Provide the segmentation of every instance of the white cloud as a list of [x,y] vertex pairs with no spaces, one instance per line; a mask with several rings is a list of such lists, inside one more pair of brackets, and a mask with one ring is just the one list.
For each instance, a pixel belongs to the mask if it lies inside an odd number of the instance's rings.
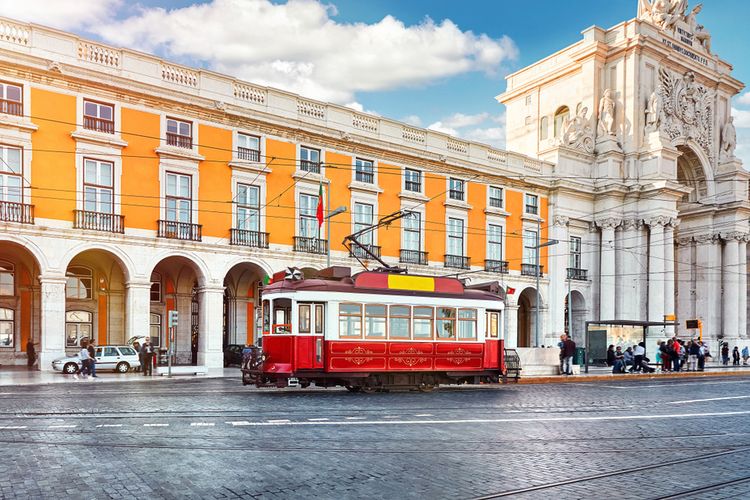
[[736,98],[736,102],[740,104],[750,105],[750,91],[749,91]]
[[427,129],[454,136],[458,136],[457,130],[448,126],[441,121],[438,121],[428,125]]
[[344,105],[344,106],[352,109],[361,113],[364,113],[377,116],[380,116],[380,114],[372,110],[365,110],[363,105],[360,103],[355,101],[345,104]]
[[0,0],[0,11],[3,16],[53,27],[66,30],[72,30],[84,28],[104,22],[108,22],[122,4],[124,0]]
[[481,113],[473,115],[465,115],[460,113],[456,113],[448,117],[431,124],[426,128],[450,135],[486,144],[494,147],[505,148],[505,113],[493,116],[488,113]]
[[455,128],[462,128],[477,125],[486,120],[489,116],[487,112],[473,115],[467,115],[460,113],[456,113],[441,121],[446,127]]
[[401,118],[400,121],[416,127],[421,127],[422,125],[422,121],[420,117],[416,115],[408,115],[408,116]]
[[734,117],[734,123],[735,127],[740,128],[750,128],[750,110],[743,110],[732,108],[732,114]]
[[490,145],[501,149],[505,148],[506,131],[504,126],[499,127],[479,128],[470,130],[463,134],[462,137],[474,141]]
[[506,37],[495,39],[461,30],[450,19],[437,23],[427,17],[417,25],[407,26],[390,15],[375,23],[340,23],[333,19],[336,10],[315,0],[290,0],[285,4],[274,4],[267,0],[213,0],[178,9],[142,8],[129,18],[99,24],[89,28],[111,43],[151,52],[162,52],[167,56],[203,61],[213,69],[263,84],[279,87],[320,99],[343,103],[352,101],[357,91],[373,91],[428,84],[440,79],[472,71],[495,72],[503,62],[516,57],[517,50],[512,40]]

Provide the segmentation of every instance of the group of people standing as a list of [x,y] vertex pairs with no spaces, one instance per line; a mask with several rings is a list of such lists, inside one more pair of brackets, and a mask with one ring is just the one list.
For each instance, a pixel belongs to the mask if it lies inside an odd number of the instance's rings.
[[[750,357],[750,350],[747,345],[743,348],[741,354],[738,346],[734,346],[732,353],[733,366],[740,366],[740,358],[742,358],[742,365],[748,365],[748,360]],[[729,345],[727,342],[723,342],[721,348],[722,364],[727,366],[729,362]]]
[[623,373],[627,371],[631,373],[642,372],[652,372],[655,370],[649,366],[650,359],[645,356],[646,352],[644,342],[641,342],[636,345],[627,348],[624,352],[621,346],[610,345],[607,352],[606,365],[612,367],[612,373]]
[[560,349],[560,369],[562,374],[567,375],[573,375],[573,361],[576,351],[576,344],[571,338],[569,334],[564,334],[560,336],[560,342],[557,344]]
[[143,345],[140,345],[137,341],[133,343],[134,349],[138,352],[140,364],[140,367],[138,371],[142,372],[144,376],[152,375],[155,354],[156,352],[152,343],[150,337],[145,337]]
[[[80,376],[84,379],[86,379],[90,376],[92,378],[97,378],[96,371],[96,344],[94,339],[81,340],[81,349],[79,352],[79,358],[81,362]],[[74,378],[78,380],[79,374],[73,374]]]

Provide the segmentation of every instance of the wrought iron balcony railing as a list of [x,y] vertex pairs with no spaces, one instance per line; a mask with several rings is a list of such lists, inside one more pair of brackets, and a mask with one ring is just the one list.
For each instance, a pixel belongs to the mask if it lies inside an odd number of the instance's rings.
[[115,214],[80,210],[75,210],[74,228],[118,233],[124,233],[124,216]]
[[328,242],[326,239],[322,239],[311,237],[304,237],[294,236],[294,251],[316,254],[327,254],[328,250]]
[[508,273],[508,261],[494,260],[488,260],[483,261],[485,262],[485,271],[506,274]]
[[450,255],[446,254],[444,257],[444,266],[448,268],[466,269],[470,269],[470,258],[465,256],[454,255]]
[[[366,252],[360,247],[352,246],[350,252],[350,256],[355,257],[362,259],[372,259],[371,255]],[[379,258],[381,255],[381,247],[374,245],[365,245],[366,249]]]
[[0,221],[5,222],[13,222],[27,224],[34,224],[34,206],[20,203],[4,201],[0,201]]
[[166,134],[166,141],[168,145],[188,149],[192,149],[192,136],[186,136],[168,132]]
[[585,269],[571,268],[567,268],[567,275],[568,279],[583,281],[587,281],[587,270]]
[[13,101],[4,99],[0,99],[0,113],[18,116],[23,116],[23,106],[21,102]]
[[158,237],[173,239],[193,241],[202,241],[202,226],[198,224],[164,220],[158,220]]
[[321,164],[318,162],[314,162],[306,160],[300,160],[300,170],[309,172],[311,173],[320,174],[321,170]]
[[534,264],[522,264],[521,275],[526,276],[543,276],[543,266],[538,266]]
[[374,173],[365,171],[355,171],[355,181],[370,184],[374,184]]
[[420,193],[421,191],[421,182],[411,181],[406,180],[408,181],[405,181],[405,190],[407,191]]
[[86,129],[109,134],[114,134],[114,121],[101,119],[99,118],[88,116],[84,116],[83,127]]
[[429,253],[422,251],[404,249],[400,249],[400,263],[406,263],[422,265],[427,265],[428,261],[427,258]]
[[268,233],[256,231],[232,228],[230,231],[230,244],[267,249],[268,247]]
[[260,152],[261,151],[242,147],[237,147],[237,154],[239,159],[249,161],[256,162],[260,162]]
[[449,190],[449,198],[453,200],[462,201],[464,201],[464,197],[465,195],[463,190],[458,190],[453,189]]

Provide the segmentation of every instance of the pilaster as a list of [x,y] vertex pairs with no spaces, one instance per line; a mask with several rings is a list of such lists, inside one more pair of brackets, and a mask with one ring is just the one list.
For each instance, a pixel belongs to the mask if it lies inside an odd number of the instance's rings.
[[739,260],[740,240],[745,236],[740,233],[733,232],[721,235],[724,240],[722,271],[722,286],[723,290],[722,303],[722,331],[725,339],[736,339],[739,335],[739,314],[737,310],[740,295],[739,278],[740,258]]
[[750,239],[750,235],[744,234],[739,241],[739,269],[738,275],[739,279],[738,308],[739,313],[738,322],[738,334],[740,338],[747,338],[747,244]]
[[222,338],[223,334],[222,328],[224,286],[206,286],[199,289],[200,313],[200,330],[198,346],[198,364],[211,368],[223,368]]
[[604,320],[611,319],[615,319],[615,312],[616,294],[615,287],[616,281],[615,250],[615,228],[620,225],[621,220],[616,218],[608,218],[596,222],[601,229],[602,234],[601,247],[600,288],[600,317]]
[[[676,218],[670,218],[667,222],[664,228],[664,315],[676,315],[675,298],[675,269],[676,265],[674,241],[674,231],[679,222]],[[669,338],[675,335],[675,326],[667,326],[664,331]]]
[[66,280],[64,275],[51,274],[40,276],[41,290],[41,348],[39,354],[39,366],[41,371],[53,371],[51,362],[55,359],[65,356],[65,290]]
[[151,285],[150,281],[142,280],[132,280],[125,284],[126,290],[126,305],[125,309],[126,319],[126,339],[137,336],[144,336],[150,334],[150,293]]
[[[669,221],[668,217],[659,216],[646,220],[649,227],[649,251],[648,302],[648,321],[660,322],[664,321],[664,247],[664,227]],[[652,336],[663,330],[660,328],[652,328],[649,332]]]
[[549,288],[548,301],[550,305],[549,331],[544,330],[550,335],[559,336],[565,329],[565,298],[567,294],[567,269],[569,262],[569,244],[570,240],[568,228],[569,218],[564,216],[554,216],[550,238],[557,240],[561,243],[553,250],[548,258],[550,262],[549,272]]
[[696,260],[695,264],[696,280],[696,311],[698,318],[703,321],[704,337],[715,338],[721,331],[721,275],[718,271],[721,267],[721,251],[718,235],[706,234],[695,237],[696,247]]

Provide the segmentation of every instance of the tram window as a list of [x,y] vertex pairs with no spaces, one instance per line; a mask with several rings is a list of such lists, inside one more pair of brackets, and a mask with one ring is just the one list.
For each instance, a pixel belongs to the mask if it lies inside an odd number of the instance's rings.
[[299,307],[299,333],[310,333],[311,329],[311,308],[309,304],[300,304]]
[[458,337],[462,339],[475,339],[477,336],[477,311],[473,309],[460,309],[458,315]]
[[386,334],[386,306],[382,305],[365,305],[365,335],[368,337],[385,338]]
[[389,338],[410,339],[410,306],[390,306],[389,329]]
[[362,308],[361,304],[344,303],[339,305],[339,337],[354,337],[361,338],[362,334]]
[[270,304],[268,300],[263,301],[262,308],[262,326],[263,332],[270,332]]
[[489,337],[493,338],[497,338],[499,334],[499,313],[495,312],[489,312],[487,316],[488,316],[488,324],[487,328],[488,328]]
[[442,339],[455,339],[456,335],[456,310],[452,308],[437,308],[437,317],[436,326],[437,338]]
[[414,317],[413,320],[413,331],[414,339],[431,339],[433,335],[432,333],[433,327],[433,307],[414,307],[413,312]]
[[324,324],[324,309],[323,304],[315,304],[315,333],[324,334],[323,328]]

